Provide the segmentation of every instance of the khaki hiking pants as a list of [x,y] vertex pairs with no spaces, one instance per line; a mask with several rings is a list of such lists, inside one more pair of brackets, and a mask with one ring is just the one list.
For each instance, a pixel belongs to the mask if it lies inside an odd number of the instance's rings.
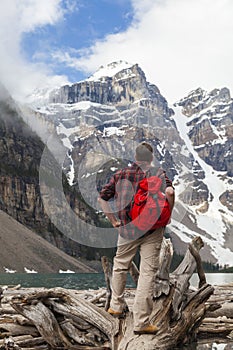
[[133,307],[134,325],[134,330],[138,330],[143,327],[149,325],[149,317],[152,311],[153,305],[153,301],[152,297],[153,291],[153,284],[156,272],[159,266],[159,256],[164,232],[164,228],[159,228],[149,235],[135,240],[127,240],[119,236],[118,242],[118,246],[115,258],[114,258],[112,282],[112,296],[110,306],[113,310],[121,312],[125,306],[124,291],[126,283],[127,273],[131,263],[139,247],[140,254],[140,274]]

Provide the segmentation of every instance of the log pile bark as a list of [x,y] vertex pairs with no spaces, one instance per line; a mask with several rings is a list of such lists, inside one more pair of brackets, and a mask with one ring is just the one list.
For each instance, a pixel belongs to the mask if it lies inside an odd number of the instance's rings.
[[[135,294],[135,289],[127,289],[125,295],[129,310],[125,318],[119,320],[114,318],[106,312],[111,296],[111,263],[103,256],[102,262],[105,275],[106,287],[98,290],[81,291],[58,288],[49,289],[43,288],[23,288],[19,286],[11,287],[2,286],[0,290],[0,350],[15,349],[21,350],[50,349],[82,349],[87,350],[92,349],[137,350],[173,349],[181,344],[192,341],[197,337],[212,337],[221,336],[233,338],[233,284],[213,287],[206,282],[200,259],[199,251],[204,244],[198,236],[191,243],[183,261],[173,273],[169,272],[172,253],[172,246],[168,240],[164,240],[159,271],[155,277],[154,294],[154,308],[151,317],[151,322],[160,326],[157,335],[134,335],[133,330],[132,306]],[[190,279],[196,268],[200,279],[199,288],[190,287]],[[134,263],[129,270],[136,284],[139,273]]]

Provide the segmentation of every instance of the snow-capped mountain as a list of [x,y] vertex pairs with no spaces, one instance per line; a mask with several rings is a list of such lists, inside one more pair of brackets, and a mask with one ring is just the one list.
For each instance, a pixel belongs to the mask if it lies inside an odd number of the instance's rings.
[[182,107],[182,113],[189,118],[187,120],[187,125],[189,129],[188,135],[193,145],[195,150],[206,163],[212,166],[214,170],[226,172],[226,175],[231,176],[233,175],[233,168],[232,157],[228,157],[233,153],[232,137],[233,139],[233,99],[231,98],[229,89],[225,88],[219,89],[215,89],[209,93],[199,88],[191,93],[176,104],[178,106]]
[[230,95],[230,91],[227,88],[217,89],[207,92],[199,88],[175,104],[175,113],[174,118],[178,130],[190,152],[203,171],[203,176],[202,181],[206,188],[206,197],[199,197],[199,203],[194,203],[188,208],[194,213],[197,226],[210,234],[210,238],[205,237],[205,241],[212,245],[211,241],[217,242],[218,247],[215,248],[218,257],[218,261],[226,262],[231,265],[231,252],[233,249],[233,243],[231,235],[233,232],[233,183],[232,179],[233,165],[233,100]]
[[227,88],[216,89],[208,93],[199,88],[170,107],[156,85],[147,82],[144,72],[138,65],[120,61],[102,67],[88,79],[71,85],[66,85],[45,93],[44,103],[43,96],[34,95],[30,105],[31,111],[27,110],[27,117],[30,113],[30,120],[39,119],[50,125],[54,125],[57,134],[67,149],[67,155],[64,165],[70,184],[77,187],[87,202],[92,206],[96,204],[97,189],[106,181],[106,177],[120,167],[123,159],[128,165],[133,159],[135,146],[145,138],[154,145],[156,161],[162,165],[174,182],[177,198],[172,221],[169,227],[174,245],[178,252],[183,252],[183,243],[187,243],[196,235],[200,235],[205,243],[203,260],[232,265],[233,257],[233,239],[231,235],[233,228],[233,190],[232,173],[233,101]]

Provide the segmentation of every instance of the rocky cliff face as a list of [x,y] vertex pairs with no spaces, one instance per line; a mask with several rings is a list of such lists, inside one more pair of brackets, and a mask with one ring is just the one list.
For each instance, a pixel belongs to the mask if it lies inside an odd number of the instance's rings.
[[[2,85],[0,91],[0,191],[0,209],[4,211],[26,226],[32,228],[44,238],[59,248],[70,254],[76,256],[80,255],[80,246],[63,235],[54,227],[45,211],[40,192],[39,175],[39,170],[42,154],[44,149],[44,145],[40,138],[26,125],[21,116],[21,111],[9,95]],[[88,210],[82,202],[78,201],[76,197],[72,191],[67,190],[66,196],[68,201],[77,214],[84,212],[88,213]],[[93,212],[90,216],[94,217]]]
[[1,156],[0,173],[1,180],[0,185],[0,202],[1,208],[20,221],[24,223],[29,222],[33,226],[36,221],[42,216],[42,207],[40,200],[38,182],[38,168],[44,145],[40,140],[37,135],[33,133],[19,116],[20,111],[17,106],[4,89],[5,88],[1,87],[0,94],[0,158]]
[[101,68],[93,76],[86,80],[72,85],[67,85],[53,91],[49,94],[49,102],[42,103],[42,98],[37,97],[33,104],[34,107],[36,120],[41,116],[49,123],[53,123],[57,129],[57,131],[66,146],[70,149],[77,138],[77,134],[84,138],[95,129],[102,131],[106,127],[126,125],[134,125],[140,128],[144,125],[148,125],[159,128],[158,138],[162,137],[161,131],[163,127],[173,124],[173,120],[170,117],[173,112],[168,106],[167,102],[161,94],[156,86],[146,81],[145,75],[138,65],[130,65],[123,62],[117,62]]
[[[106,68],[102,67],[90,78],[84,81],[76,83],[70,86],[68,85],[64,86],[50,94],[49,101],[51,103],[55,103],[72,104],[84,101],[88,101],[102,105],[113,105],[117,107],[130,107],[130,105],[135,103],[140,105],[142,107],[152,107],[159,114],[163,113],[168,116],[173,111],[168,108],[165,98],[161,95],[159,89],[154,85],[147,82],[145,75],[141,68],[136,64],[132,66],[121,61],[109,64]],[[122,68],[119,70],[119,65]]]
[[199,88],[177,103],[177,105],[182,107],[182,111],[185,116],[189,117],[187,124],[189,128],[189,135],[195,150],[204,161],[218,171],[224,171],[229,176],[233,175],[233,110],[233,99],[231,98],[229,89],[225,88],[219,89],[215,89],[209,93]]

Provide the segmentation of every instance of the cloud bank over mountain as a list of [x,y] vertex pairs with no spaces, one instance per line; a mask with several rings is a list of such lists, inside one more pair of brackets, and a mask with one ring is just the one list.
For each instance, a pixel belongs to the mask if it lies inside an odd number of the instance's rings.
[[96,69],[98,65],[122,58],[122,52],[126,60],[139,63],[143,67],[148,79],[155,82],[160,86],[161,90],[168,98],[172,102],[189,91],[201,85],[208,89],[218,86],[229,86],[232,90],[232,64],[233,48],[230,44],[233,27],[231,17],[233,10],[233,3],[227,0],[223,2],[218,0],[210,1],[195,0],[139,1],[132,1],[134,9],[134,19],[130,27],[124,32],[107,36],[93,45],[81,58],[77,64],[88,71]]
[[65,77],[54,74],[50,67],[43,63],[34,63],[33,59],[29,60],[24,56],[26,56],[22,46],[24,35],[38,30],[43,30],[43,27],[48,25],[52,26],[62,19],[65,13],[61,5],[59,0],[51,0],[48,2],[45,0],[35,0],[31,1],[25,0],[19,0],[13,1],[2,0],[0,4],[0,50],[1,56],[0,81],[8,88],[13,95],[19,98],[30,92],[39,84],[46,84],[52,80],[53,84],[60,84],[65,82]]
[[[135,0],[127,1],[124,5],[121,0],[111,5],[105,0],[101,0],[97,5],[101,8],[94,19],[88,15],[88,9],[95,5],[91,2],[67,0],[32,0],[17,0],[13,1],[2,0],[0,4],[0,48],[1,56],[0,79],[15,97],[20,98],[30,92],[35,88],[47,85],[61,85],[75,77],[87,77],[95,71],[100,65],[121,59],[143,66],[148,79],[155,82],[170,102],[177,100],[191,90],[201,86],[208,90],[218,87],[227,86],[233,90],[232,71],[233,48],[231,44],[233,2],[229,0],[188,0],[168,0],[164,1],[144,0]],[[128,16],[127,24],[111,30],[107,24],[112,19],[105,16],[106,6],[122,6],[122,24]],[[90,29],[90,21],[98,21],[100,14],[104,20],[103,27],[99,34]],[[26,36],[32,37],[32,42],[35,47],[33,55],[25,43]],[[71,33],[82,31],[86,36],[84,41]],[[64,37],[60,34],[66,29],[68,34]],[[103,29],[106,24],[105,35]],[[41,35],[45,31],[47,35]],[[81,11],[85,8],[86,12]]]

